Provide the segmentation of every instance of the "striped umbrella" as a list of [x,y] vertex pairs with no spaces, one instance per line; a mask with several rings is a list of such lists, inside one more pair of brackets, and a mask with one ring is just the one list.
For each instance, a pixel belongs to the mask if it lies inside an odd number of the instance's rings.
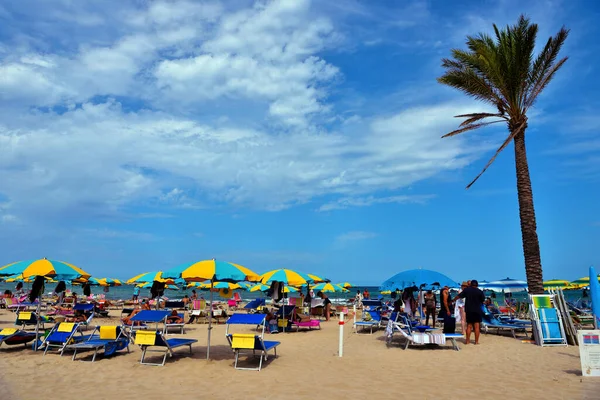
[[268,290],[271,287],[268,285],[266,285],[259,283],[255,285],[251,287],[250,287],[249,291],[251,292],[255,292],[259,291],[263,292]]
[[312,274],[307,274],[310,279],[311,279],[313,283],[329,283],[330,281],[330,280],[326,278],[322,278],[316,275]]
[[[4,280],[4,281],[9,283],[13,282],[17,282],[21,281],[27,283],[31,283],[35,280],[35,276],[31,276],[26,278],[24,278],[22,274],[15,274],[17,275],[7,276]],[[54,280],[52,278],[48,277],[43,277],[45,278],[47,282],[51,282]]]
[[[176,279],[179,278],[183,279],[187,282],[200,282],[210,280],[212,286],[216,282],[223,282],[258,281],[260,277],[257,273],[241,265],[229,262],[220,261],[213,259],[184,264],[168,270],[163,273],[165,277]],[[210,347],[212,324],[212,313],[210,311],[208,320],[207,355],[208,360],[210,357]],[[213,291],[211,289],[209,298],[210,308],[212,311],[213,297]]]
[[315,282],[312,278],[306,274],[287,269],[278,269],[267,272],[260,276],[260,282],[264,284],[269,285],[273,282],[282,282],[286,285],[299,286]]
[[259,281],[259,274],[241,265],[229,262],[220,261],[213,259],[183,264],[177,267],[168,270],[163,273],[163,277],[174,278],[181,278],[188,282],[200,282],[208,280],[215,282],[225,281],[226,282],[255,281]]
[[126,284],[130,285],[133,284],[147,283],[151,283],[155,281],[170,284],[175,284],[175,279],[170,279],[163,277],[164,273],[161,271],[156,271],[154,272],[146,272],[135,276],[126,281]]
[[[271,287],[260,283],[253,286],[248,290],[251,292],[255,292],[259,291],[264,292],[266,291]],[[284,286],[283,291],[285,293],[294,293],[299,292],[299,289],[295,287],[289,286]]]
[[8,276],[22,274],[24,279],[34,276],[42,276],[54,278],[59,281],[62,280],[71,280],[81,278],[87,279],[92,275],[73,265],[63,261],[50,260],[43,258],[44,259],[20,261],[0,267],[0,276]]
[[490,290],[496,292],[512,293],[517,292],[526,291],[528,286],[527,282],[508,278],[499,280],[480,285],[480,289]]
[[98,280],[105,283],[109,286],[122,286],[122,282],[118,279],[114,278],[99,278]]
[[[242,289],[246,288],[237,283],[227,282],[216,282],[212,285],[212,289],[215,291],[222,289],[226,289],[233,290]],[[190,287],[194,287],[198,288],[202,290],[211,290],[211,281],[208,282],[192,282],[188,284],[188,288]]]
[[329,283],[320,283],[315,285],[311,288],[315,291],[328,292],[332,293],[339,292],[347,292],[348,290],[338,285],[333,284]]
[[[152,282],[147,282],[138,284],[135,286],[142,288],[151,288],[153,284],[153,280]],[[175,290],[179,290],[180,288],[177,286],[173,284],[167,284],[169,283],[165,284],[165,289]]]
[[[570,287],[578,288],[582,288],[590,285],[590,278],[588,277],[583,277],[571,282],[570,285]],[[598,280],[600,283],[600,277],[599,275]]]
[[344,283],[340,283],[337,285],[344,287],[342,288],[348,289],[353,287],[355,286],[348,282],[342,282]]
[[544,289],[559,288],[565,288],[569,286],[570,286],[570,282],[565,280],[554,279],[552,280],[544,281],[543,284]]

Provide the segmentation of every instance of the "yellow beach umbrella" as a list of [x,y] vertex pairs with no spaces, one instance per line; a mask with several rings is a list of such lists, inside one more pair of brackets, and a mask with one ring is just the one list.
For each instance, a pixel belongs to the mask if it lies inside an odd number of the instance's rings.
[[146,283],[150,282],[151,283],[155,281],[161,282],[169,284],[174,284],[174,279],[164,279],[162,276],[162,271],[158,271],[156,272],[146,272],[135,276],[126,281],[126,284],[135,284]]
[[338,285],[346,289],[352,288],[354,286],[351,283],[347,282],[342,282],[344,283],[339,283]]
[[[569,286],[570,286],[570,282],[566,280],[552,279],[554,280],[544,281],[543,284],[544,289],[557,288],[565,288]],[[589,283],[589,278],[588,281]]]
[[25,280],[25,278],[40,276],[50,277],[59,281],[62,280],[71,280],[80,278],[87,279],[92,275],[69,263],[62,261],[51,260],[44,258],[44,259],[20,261],[0,267],[0,276],[9,276],[21,274]]
[[313,290],[318,292],[318,291],[334,293],[335,292],[348,292],[348,290],[338,285],[333,284],[329,283],[321,283],[312,287]]
[[269,285],[273,282],[282,282],[286,285],[299,286],[304,285],[308,283],[312,283],[313,279],[309,275],[287,269],[278,269],[267,272],[260,276],[260,282],[264,284]]
[[322,278],[316,275],[312,274],[307,274],[309,278],[311,278],[314,284],[322,283],[326,283],[330,282],[330,280],[326,278]]
[[[580,288],[585,287],[590,285],[590,281],[589,277],[582,277],[570,283],[570,287],[576,288]],[[598,280],[600,283],[600,277],[599,275]]]

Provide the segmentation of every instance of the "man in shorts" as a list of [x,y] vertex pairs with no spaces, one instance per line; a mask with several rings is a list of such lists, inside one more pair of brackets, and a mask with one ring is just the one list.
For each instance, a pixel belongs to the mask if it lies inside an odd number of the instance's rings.
[[479,344],[480,330],[480,326],[482,321],[483,313],[482,307],[485,300],[484,294],[478,287],[478,283],[476,280],[472,280],[470,285],[460,292],[455,299],[461,298],[465,299],[465,310],[467,326],[466,331],[466,340],[465,344],[470,344],[471,331],[475,331],[475,344]]

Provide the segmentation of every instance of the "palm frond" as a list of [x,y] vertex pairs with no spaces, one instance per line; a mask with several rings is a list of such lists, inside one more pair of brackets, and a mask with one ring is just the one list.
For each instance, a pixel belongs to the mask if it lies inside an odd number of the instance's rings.
[[496,123],[501,122],[506,122],[503,120],[495,120],[497,121],[486,122],[474,124],[469,125],[453,131],[442,136],[442,138],[444,138],[454,136],[464,132],[476,129]]
[[508,145],[514,138],[516,136],[523,131],[526,126],[526,120],[522,120],[524,121],[512,132],[511,132],[507,138],[497,150],[495,154],[491,158],[482,170],[465,188],[468,189],[482,176],[495,160],[498,156]]
[[459,127],[464,127],[464,126],[472,124],[482,119],[489,117],[493,117],[504,118],[506,121],[506,117],[502,114],[496,113],[497,114],[491,113],[474,113],[470,114],[456,115],[455,118],[468,118],[460,124]]
[[555,64],[558,55],[570,31],[563,27],[554,37],[550,37],[543,50],[538,56],[531,69],[527,81],[528,91],[523,105],[524,111],[531,107],[535,102],[538,96],[551,80],[560,67],[567,61],[568,57],[563,58],[559,62]]
[[447,72],[442,76],[438,78],[438,82],[455,88],[474,98],[495,105],[504,101],[501,94],[494,87],[494,86],[470,69],[458,70],[454,69]]

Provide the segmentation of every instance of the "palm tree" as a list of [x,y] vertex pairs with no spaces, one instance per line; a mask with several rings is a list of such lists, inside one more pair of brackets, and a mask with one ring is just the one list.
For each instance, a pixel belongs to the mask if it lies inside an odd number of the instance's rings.
[[567,56],[557,61],[558,54],[570,31],[563,27],[554,37],[550,37],[542,51],[535,57],[534,50],[538,28],[537,24],[531,24],[529,19],[521,15],[516,25],[501,30],[494,24],[495,38],[481,32],[476,37],[468,36],[466,43],[468,50],[452,49],[452,58],[443,58],[442,65],[446,72],[437,81],[455,88],[476,99],[493,106],[497,112],[481,112],[455,116],[465,119],[457,129],[443,136],[448,137],[500,122],[507,122],[509,135],[483,169],[467,187],[471,187],[494,161],[501,151],[514,141],[518,197],[523,248],[527,280],[530,293],[543,293],[543,281],[539,242],[536,230],[536,221],[530,177],[525,144],[525,135],[528,121],[527,114],[540,94],[567,60]]

